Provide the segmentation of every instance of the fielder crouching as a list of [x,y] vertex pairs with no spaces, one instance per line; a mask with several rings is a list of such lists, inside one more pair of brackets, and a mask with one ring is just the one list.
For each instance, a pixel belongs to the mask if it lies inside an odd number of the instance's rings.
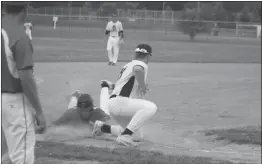
[[[108,110],[108,102],[111,96],[109,92],[113,90],[115,86],[113,83],[107,80],[102,80],[101,82],[100,103],[100,107],[95,106],[94,103],[93,99],[90,94],[84,93],[80,93],[80,91],[75,91],[75,92],[71,94],[70,99],[68,106],[68,111],[76,111],[77,114],[81,120],[79,121],[84,121],[88,126],[94,127],[94,126],[97,121],[100,122],[104,122],[104,123],[108,122],[113,119],[112,118]],[[117,136],[123,132],[123,128],[119,125],[113,125],[110,131],[113,136]],[[143,132],[141,127],[134,135],[133,140],[136,142],[143,140]],[[64,120],[63,117],[54,122],[55,125],[59,125],[62,123],[68,123],[68,120]],[[102,134],[104,132],[100,131],[102,132],[96,132],[97,136]]]
[[[112,118],[119,124],[115,125],[111,125],[99,120],[95,122],[92,134],[94,138],[102,133],[112,134],[116,136],[116,142],[120,144],[125,146],[132,147],[137,146],[136,141],[143,139],[143,134],[142,127],[149,119],[153,117],[157,110],[157,106],[152,102],[147,100],[146,101],[144,97],[148,90],[147,79],[148,68],[148,64],[149,60],[152,55],[152,49],[150,45],[146,44],[139,44],[135,50],[135,59],[123,66],[117,81],[113,88],[111,88],[107,81],[102,82],[101,88],[101,93],[100,98],[101,108],[109,113]],[[109,95],[109,89],[112,89],[112,95]]]

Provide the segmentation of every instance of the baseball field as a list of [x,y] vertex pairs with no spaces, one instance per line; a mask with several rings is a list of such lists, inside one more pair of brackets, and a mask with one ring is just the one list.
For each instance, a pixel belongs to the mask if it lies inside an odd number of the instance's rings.
[[[188,37],[179,33],[173,32],[133,31],[131,30],[125,31],[125,43],[120,49],[119,63],[115,67],[107,66],[108,59],[106,51],[106,43],[103,29],[71,28],[62,27],[55,30],[48,27],[36,27],[33,34],[35,69],[35,74],[39,88],[40,97],[42,102],[49,127],[44,135],[39,135],[36,150],[37,164],[61,163],[68,164],[92,163],[96,164],[119,163],[140,164],[138,163],[197,164],[221,163],[228,164],[232,162],[251,163],[261,163],[261,40],[250,38],[239,38],[223,36],[214,37],[210,36],[197,36],[195,41],[189,41]],[[66,112],[67,103],[66,98],[71,92],[77,89],[90,94],[94,97],[96,104],[99,104],[100,84],[100,79],[106,79],[114,81],[118,77],[121,66],[126,62],[133,59],[134,47],[140,43],[147,43],[153,46],[152,61],[149,65],[148,81],[150,90],[145,98],[156,103],[158,107],[158,111],[154,117],[144,128],[146,140],[136,149],[128,149],[116,145],[113,139],[109,136],[102,137],[97,140],[91,139],[90,127],[68,116],[68,123],[55,128],[51,123],[56,120]]]

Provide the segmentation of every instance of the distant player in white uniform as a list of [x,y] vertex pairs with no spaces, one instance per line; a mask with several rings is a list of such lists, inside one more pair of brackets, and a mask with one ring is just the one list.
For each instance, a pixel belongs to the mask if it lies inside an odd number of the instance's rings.
[[104,82],[104,86],[102,86],[101,94],[100,99],[100,106],[107,114],[107,111],[114,120],[118,122],[119,125],[109,125],[104,122],[100,121],[95,122],[92,134],[94,138],[102,132],[105,133],[110,133],[117,136],[116,140],[119,144],[132,147],[137,145],[135,140],[133,134],[141,133],[141,126],[147,121],[155,114],[157,110],[157,106],[152,102],[143,99],[145,95],[148,90],[148,87],[146,82],[147,78],[148,67],[147,64],[151,55],[152,51],[151,47],[146,44],[139,44],[135,51],[135,59],[130,62],[123,67],[121,71],[118,79],[114,86],[111,96],[109,96],[109,91],[111,84],[109,86],[108,82]]
[[105,31],[106,36],[108,36],[107,46],[107,50],[109,59],[109,61],[108,65],[112,65],[115,66],[117,62],[118,58],[120,44],[123,44],[123,40],[124,36],[122,24],[121,22],[116,20],[116,16],[114,13],[112,16],[112,21],[109,21],[106,27],[106,33]]
[[31,40],[32,40],[32,33],[31,33],[33,26],[31,22],[27,22],[23,24],[25,25],[24,26],[26,34],[28,35]]

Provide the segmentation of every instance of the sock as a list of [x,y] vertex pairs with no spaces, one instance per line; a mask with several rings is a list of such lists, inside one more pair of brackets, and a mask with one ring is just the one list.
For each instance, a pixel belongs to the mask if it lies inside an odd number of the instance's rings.
[[109,89],[108,87],[104,87],[101,89],[100,96],[100,108],[108,115],[110,115],[109,110],[107,105],[109,100]]
[[117,136],[121,135],[121,133],[125,130],[119,125],[111,125],[111,134]]
[[120,135],[132,135],[134,133],[132,131],[127,128],[126,128],[122,134]]
[[107,124],[105,124],[101,127],[101,131],[105,133],[111,133],[111,126]]

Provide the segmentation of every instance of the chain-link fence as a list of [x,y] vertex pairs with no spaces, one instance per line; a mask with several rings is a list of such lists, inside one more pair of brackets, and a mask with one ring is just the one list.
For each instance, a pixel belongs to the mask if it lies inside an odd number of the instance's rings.
[[[182,13],[170,11],[158,11],[136,10],[130,10],[124,11],[119,9],[117,13],[120,21],[122,21],[123,25],[125,29],[140,30],[155,30],[168,32],[170,31],[175,32],[177,31],[187,33],[187,27],[192,28],[192,25],[200,33],[204,33],[207,35],[217,35],[234,36],[257,37],[257,30],[254,28],[244,28],[240,29],[238,24],[244,24],[239,22],[215,21],[193,20],[183,20],[179,19]],[[69,8],[60,8],[46,7],[48,8],[30,9],[28,11],[28,19],[32,21],[34,25],[53,26],[53,15],[58,17],[57,27],[65,27],[96,28],[105,28],[106,24],[110,20],[110,16],[105,16],[99,11],[95,11],[91,9],[85,8],[67,7]],[[254,26],[249,23],[244,23],[248,26],[249,25]],[[241,34],[245,33],[245,35]]]
[[[163,11],[135,10],[124,10],[118,9],[117,12],[117,16],[120,18],[127,18],[131,20],[133,19],[138,20],[144,20],[146,24],[147,22],[157,24],[158,20],[162,20],[161,23],[172,24],[173,24],[175,19],[180,19],[181,15],[181,12],[167,11]],[[49,15],[55,16],[53,15],[60,17],[69,17],[69,19],[72,17],[109,17],[108,12],[107,14],[99,10],[89,9],[91,8],[70,7],[66,7],[62,8],[62,7],[58,8],[52,7],[45,7],[43,8],[34,9],[32,8],[28,9],[28,14],[31,15],[40,15],[51,16]]]

